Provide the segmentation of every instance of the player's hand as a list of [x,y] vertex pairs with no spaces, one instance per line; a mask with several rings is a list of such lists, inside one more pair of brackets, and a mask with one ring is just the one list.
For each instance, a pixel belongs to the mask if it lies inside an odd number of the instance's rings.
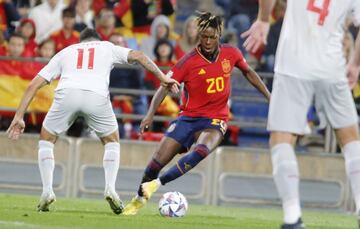
[[259,20],[256,20],[250,28],[250,29],[241,34],[242,39],[243,38],[247,38],[243,44],[247,51],[255,53],[258,49],[260,47],[267,44],[267,38],[269,31],[270,27],[270,23]]
[[178,93],[179,91],[179,86],[180,86],[179,82],[174,79],[170,78],[166,78],[164,82],[161,82],[161,85],[167,88],[173,93]]
[[19,137],[24,131],[25,127],[25,123],[23,119],[21,118],[14,117],[14,118],[9,127],[7,131],[8,137],[13,140],[17,140]]
[[145,132],[144,131],[148,130],[153,121],[152,117],[145,116],[145,118],[141,121],[140,128],[140,133],[141,135]]
[[353,89],[357,82],[359,77],[360,71],[360,67],[355,66],[350,64],[348,64],[347,67],[347,74],[348,82],[350,89]]

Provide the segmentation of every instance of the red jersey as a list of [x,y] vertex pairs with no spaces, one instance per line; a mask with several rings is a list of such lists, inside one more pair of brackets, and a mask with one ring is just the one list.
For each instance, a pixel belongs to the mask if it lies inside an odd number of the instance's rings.
[[184,82],[184,91],[180,115],[192,117],[204,117],[214,119],[219,119],[227,121],[229,117],[229,108],[227,104],[230,95],[231,73],[234,66],[238,67],[241,70],[246,70],[249,68],[247,63],[240,50],[229,45],[221,45],[219,49],[219,53],[215,61],[211,62],[204,57],[197,48],[192,51],[179,60],[177,64],[174,66],[169,74],[180,83]]
[[80,33],[76,31],[72,31],[72,33],[70,37],[68,38],[66,38],[63,30],[61,30],[56,32],[51,35],[51,39],[54,40],[54,41],[56,45],[56,52],[58,52],[64,48],[73,44],[75,44],[79,42]]

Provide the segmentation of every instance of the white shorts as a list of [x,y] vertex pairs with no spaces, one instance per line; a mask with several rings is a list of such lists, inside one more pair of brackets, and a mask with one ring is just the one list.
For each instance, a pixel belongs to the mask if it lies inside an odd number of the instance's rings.
[[311,132],[307,120],[307,114],[312,103],[315,99],[315,107],[320,120],[320,127],[325,127],[327,122],[335,129],[347,127],[358,123],[358,118],[354,102],[348,85],[346,81],[327,82],[326,80],[315,80],[317,81],[304,80],[275,73],[269,110],[267,130],[272,131],[276,131],[287,132],[302,135]]
[[58,135],[68,130],[78,116],[82,116],[85,120],[90,128],[100,137],[103,137],[109,135],[118,129],[118,125],[109,97],[105,97],[95,93],[95,92],[77,89],[63,89],[59,91],[56,91],[54,100],[51,107],[44,120],[43,127],[52,134]]

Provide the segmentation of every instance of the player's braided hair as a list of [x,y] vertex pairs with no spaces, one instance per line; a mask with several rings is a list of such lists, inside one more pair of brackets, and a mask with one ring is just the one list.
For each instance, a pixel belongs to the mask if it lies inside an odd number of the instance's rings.
[[197,24],[199,32],[201,32],[205,30],[209,27],[210,27],[214,28],[221,36],[223,25],[223,21],[221,17],[219,16],[213,15],[209,12],[197,12]]

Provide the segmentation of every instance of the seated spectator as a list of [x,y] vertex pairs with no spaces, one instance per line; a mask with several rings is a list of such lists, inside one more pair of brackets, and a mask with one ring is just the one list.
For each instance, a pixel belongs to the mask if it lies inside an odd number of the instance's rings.
[[[171,42],[166,39],[161,39],[155,44],[154,53],[156,57],[154,61],[165,74],[175,65],[175,61],[173,60],[174,54],[174,49]],[[174,117],[176,117],[180,110],[178,105],[170,96],[166,96],[165,98],[159,107],[157,111],[158,114]],[[148,72],[145,78],[145,83],[148,89],[156,89],[160,86],[160,82],[152,73]]]
[[[10,37],[9,40],[5,54],[5,56],[16,58],[18,57],[22,57],[23,54],[25,49],[25,40],[23,36],[19,33],[14,32]],[[28,68],[24,68],[24,63],[18,60],[14,59],[15,60],[1,60],[0,63],[0,72],[15,76],[19,76],[32,79],[33,76],[30,76],[26,74],[24,74],[24,71]]]
[[164,15],[160,15],[156,17],[151,25],[151,30],[150,37],[144,39],[142,42],[140,49],[142,51],[148,56],[152,59],[155,59],[154,52],[153,52],[156,42],[161,39],[169,39],[170,35],[170,23],[169,19],[165,16]]
[[136,33],[143,33],[152,34],[151,28],[153,21],[159,15],[171,16],[174,12],[174,7],[171,0],[131,0],[131,7],[133,22],[133,31]]
[[62,18],[63,26],[61,30],[55,32],[51,35],[51,39],[55,41],[56,47],[56,52],[58,52],[64,48],[71,45],[79,42],[79,36],[80,36],[79,32],[78,32],[74,30],[75,20],[75,11],[73,8],[67,7],[69,8],[65,8],[62,12]]
[[7,48],[7,55],[5,56],[14,57],[22,57],[25,49],[25,38],[19,33],[15,33],[10,36]]
[[3,31],[4,31],[5,38],[7,38],[12,34],[15,29],[14,22],[18,21],[20,18],[20,16],[14,4],[11,0],[3,0],[1,1],[0,2],[0,30]]
[[64,7],[62,0],[45,0],[43,3],[37,6],[30,10],[29,17],[34,20],[36,27],[36,35],[35,40],[38,44],[49,37],[52,33],[61,29],[62,25],[61,17],[61,13]]
[[35,41],[36,31],[35,24],[33,20],[28,18],[25,18],[20,21],[20,24],[17,30],[25,39],[25,48],[23,56],[26,57],[34,57],[36,54],[37,44]]
[[[173,58],[174,54],[174,49],[171,42],[169,40],[165,39],[161,39],[159,40],[158,40],[153,51],[155,57],[154,62],[164,73],[167,73],[175,64],[175,62]],[[148,89],[156,89],[160,86],[160,82],[152,73],[148,72],[147,73],[145,79],[145,84]]]
[[94,14],[92,10],[91,9],[91,0],[76,0],[75,11],[76,9],[75,27],[73,28],[79,32],[86,28],[94,28]]
[[115,17],[113,12],[111,8],[105,8],[101,10],[97,18],[96,23],[96,30],[99,34],[102,40],[108,41],[110,37],[115,31]]
[[117,33],[113,33],[109,38],[109,41],[114,44],[119,46],[128,48],[128,45],[126,40],[121,34]]
[[55,55],[56,51],[56,46],[55,42],[51,39],[47,39],[38,45],[38,47],[37,56],[49,59],[53,57]]
[[195,16],[191,16],[184,23],[182,36],[177,42],[175,48],[175,55],[176,59],[179,59],[185,54],[192,50],[197,44],[199,40],[198,33],[196,18]]
[[[48,59],[48,60],[55,55],[56,47],[55,42],[51,39],[50,38],[45,40],[38,45],[37,52],[37,57]],[[48,63],[43,61],[42,62],[36,61],[35,61],[30,63],[33,64],[29,67],[32,67],[34,70],[34,72],[38,72]]]

